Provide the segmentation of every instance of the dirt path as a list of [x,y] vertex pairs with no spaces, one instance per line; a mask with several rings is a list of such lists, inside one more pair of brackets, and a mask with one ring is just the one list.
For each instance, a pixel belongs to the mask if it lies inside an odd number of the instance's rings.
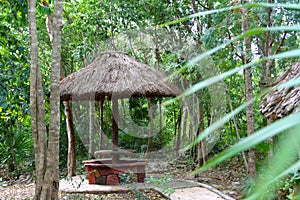
[[[227,192],[232,192],[231,188],[225,188],[224,186],[233,184],[236,185],[241,180],[228,177],[236,172],[229,168],[223,170],[219,168],[213,169],[201,174],[196,178],[190,174],[191,170],[186,163],[173,163],[154,160],[147,165],[147,174],[148,180],[151,176],[155,179],[162,179],[159,184],[153,182],[151,183],[116,186],[89,185],[87,180],[83,177],[75,177],[71,180],[63,179],[60,183],[60,199],[99,199],[99,197],[109,200],[118,199],[133,199],[141,194],[146,199],[166,199],[168,198],[172,200],[199,200],[216,200],[222,199],[229,200],[233,200]],[[0,182],[0,199],[33,199],[34,191],[34,185],[31,180],[26,180],[29,178],[24,178],[24,181],[16,181],[10,184],[4,184]],[[166,189],[173,189],[171,195],[163,195],[166,191]],[[166,181],[166,175],[171,176],[170,180]],[[237,197],[236,193],[232,193]]]

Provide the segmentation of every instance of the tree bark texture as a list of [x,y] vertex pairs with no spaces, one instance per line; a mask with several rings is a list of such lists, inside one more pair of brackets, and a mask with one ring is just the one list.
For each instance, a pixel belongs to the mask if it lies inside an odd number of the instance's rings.
[[101,100],[100,98],[99,105],[99,118],[100,118],[99,122],[100,120],[99,125],[99,150],[103,149],[104,136],[103,127],[103,110],[104,100],[105,100],[103,97]]
[[[206,161],[206,153],[207,155],[206,146],[206,139],[203,139],[203,140],[197,143],[197,159],[198,167],[202,166]],[[199,104],[199,126],[196,135],[196,140],[200,135],[200,133],[202,133],[204,129],[204,119],[203,108],[202,104]]]
[[186,132],[187,128],[185,127],[187,127],[188,113],[187,109],[184,109],[183,115],[182,120],[183,118],[182,122],[183,120],[182,125],[182,143],[183,143],[185,142],[187,137]]
[[36,0],[28,0],[29,12],[30,47],[31,66],[30,77],[30,99],[31,119],[32,131],[34,143],[34,147],[36,167],[36,180],[35,199],[58,199],[58,192],[59,180],[58,176],[59,172],[58,166],[59,158],[59,141],[60,119],[60,111],[59,107],[60,103],[60,93],[59,89],[60,73],[60,60],[61,36],[62,14],[62,1],[55,1],[54,8],[55,11],[54,16],[54,37],[52,53],[51,82],[50,91],[51,89],[50,102],[50,119],[48,145],[47,144],[47,138],[45,118],[45,113],[42,83],[42,78],[38,63],[38,46],[36,20]]
[[[244,71],[245,86],[246,94],[246,101],[250,101],[252,98],[253,92],[252,81],[251,68],[246,68]],[[252,103],[246,108],[247,124],[247,135],[250,136],[255,131],[254,124],[254,112],[253,105]],[[249,175],[251,176],[255,176],[256,174],[256,161],[255,150],[253,149],[249,149],[248,155],[249,159],[248,163],[249,169]],[[243,64],[248,64],[251,57],[251,38],[249,37],[244,38],[245,52],[243,56]],[[242,18],[242,32],[244,33],[249,30],[248,29],[247,9],[243,8],[240,11]]]
[[[76,174],[76,151],[75,147],[76,145],[74,127],[71,111],[71,106],[69,102],[63,102],[64,108],[64,113],[66,117],[67,132],[68,138],[68,160],[67,164],[68,170],[68,175],[69,177],[77,175]],[[53,18],[51,13],[46,15],[46,27],[50,41],[52,44],[53,42]],[[61,64],[60,66],[60,80],[64,78],[64,75]],[[49,7],[48,1],[44,0],[42,2],[43,6]]]
[[36,169],[36,180],[35,195],[35,199],[40,199],[44,177],[46,162],[46,133],[45,114],[43,93],[41,77],[41,74],[38,62],[38,42],[37,38],[36,15],[36,0],[28,0],[28,8],[29,14],[28,16],[29,20],[30,42],[30,57],[31,61],[30,78],[30,101],[31,119],[32,133],[34,144],[35,161]]
[[152,105],[151,98],[147,98],[148,108],[149,124],[150,124],[149,131],[149,135],[147,148],[146,153],[146,157],[149,157],[150,152],[153,150],[153,135],[154,123],[152,109]]
[[59,179],[59,145],[60,123],[60,89],[59,85],[60,81],[61,57],[61,38],[62,16],[62,0],[55,0],[54,3],[53,28],[52,58],[51,74],[50,78],[51,82],[50,89],[51,90],[50,97],[50,118],[49,133],[47,153],[47,165],[41,198],[44,199],[58,199]]
[[182,109],[183,109],[181,105],[180,110],[178,116],[177,127],[176,127],[178,131],[177,132],[176,147],[176,157],[179,157],[179,152],[181,145],[181,126],[182,122],[181,124],[182,118]]
[[162,139],[162,134],[163,124],[162,109],[161,101],[160,100],[159,107],[159,117],[160,115],[159,120],[159,134]]
[[67,160],[68,175],[69,177],[76,176],[76,154],[75,149],[76,151],[75,135],[74,126],[72,118],[72,113],[71,106],[69,101],[65,101],[63,102],[64,108],[64,113],[66,117],[66,121],[68,140],[68,162]]

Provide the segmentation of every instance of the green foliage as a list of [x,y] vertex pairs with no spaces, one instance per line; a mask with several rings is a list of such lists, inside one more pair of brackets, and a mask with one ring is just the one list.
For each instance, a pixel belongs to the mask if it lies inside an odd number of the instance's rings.
[[147,179],[147,182],[150,183],[154,183],[156,186],[161,188],[162,192],[166,195],[172,195],[170,194],[174,193],[175,189],[170,187],[168,187],[168,183],[169,183],[173,180],[172,176],[168,173],[165,174],[165,175],[159,178],[149,177],[149,179]]
[[[264,197],[266,191],[275,191],[279,186],[278,181],[288,177],[285,182],[292,194],[298,180],[298,175],[288,176],[300,167],[294,157],[298,149],[294,143],[299,140],[286,131],[297,125],[299,114],[289,116],[268,126],[258,110],[259,100],[267,91],[262,91],[262,75],[267,59],[274,59],[274,64],[271,70],[272,78],[276,77],[300,56],[299,17],[299,6],[296,1],[270,4],[257,1],[251,4],[237,5],[233,2],[223,1],[216,2],[210,1],[200,3],[196,1],[160,1],[156,0],[144,1],[109,1],[65,0],[64,5],[64,19],[62,53],[63,73],[67,75],[88,64],[100,51],[117,50],[125,51],[145,62],[176,78],[182,76],[192,85],[179,97],[164,103],[166,112],[161,133],[154,136],[154,149],[158,150],[163,146],[173,146],[176,126],[180,106],[179,101],[192,95],[199,97],[203,108],[205,129],[197,140],[184,147],[186,151],[198,142],[221,128],[221,139],[211,153],[217,153],[229,148],[208,162],[200,170],[213,166],[253,146],[264,155],[272,147],[264,141],[269,137],[280,135],[277,149],[272,166],[279,166],[270,169],[261,163],[261,171],[256,179],[249,181],[248,195],[250,199]],[[0,28],[0,161],[20,169],[25,163],[32,162],[32,144],[30,132],[29,105],[29,44],[27,14],[27,1],[1,0]],[[52,12],[52,0],[49,8],[38,3],[38,16],[37,20],[40,55],[39,55],[46,97],[46,109],[49,109],[49,89],[51,46],[45,23],[46,15]],[[222,81],[228,89],[226,93],[232,104],[232,110],[227,104],[225,117],[215,121],[211,120],[212,97],[208,88]],[[147,126],[149,122],[146,99],[130,99],[129,114],[135,124]],[[142,152],[146,149],[147,138],[136,138],[131,131],[119,130],[120,146]],[[245,107],[254,102],[256,133],[238,142],[232,117],[236,117],[237,128],[242,138],[246,136],[246,122]],[[82,160],[87,158],[87,151],[82,140],[89,138],[87,133],[81,139],[78,133],[86,133],[87,127],[78,123],[76,127],[76,148],[79,168]],[[242,40],[246,37],[252,37],[251,43],[258,49],[253,53],[255,57],[249,64],[243,66],[240,58],[243,47]],[[245,102],[244,79],[242,70],[251,67],[253,77],[254,97],[251,102]],[[67,156],[67,144],[66,125],[61,122],[60,151],[60,168],[65,167]],[[109,102],[105,102],[103,131],[111,138],[111,106]],[[241,17],[239,12],[241,8],[248,8],[249,31],[241,34]],[[265,57],[264,47],[269,30],[272,36],[272,56]],[[204,73],[205,69],[211,67],[208,62],[210,58],[221,71],[216,77]],[[82,108],[79,112],[76,120],[88,125],[88,112]],[[267,8],[273,8],[271,15],[272,25],[267,25]],[[298,79],[278,87],[289,87],[300,84]],[[280,157],[289,158],[289,163],[284,163]],[[182,45],[191,40],[192,47]],[[147,39],[155,41],[152,46],[147,43]],[[192,119],[187,118],[187,127]],[[194,160],[190,158],[190,163],[194,165]],[[160,59],[155,56],[159,51]],[[154,104],[161,99],[154,99]],[[166,179],[159,182],[165,184]],[[284,145],[289,146],[285,150]]]
[[7,164],[8,167],[10,172],[16,172],[14,173],[19,174],[21,173],[28,168],[32,170],[34,160],[32,159],[34,158],[33,153],[33,144],[30,131],[29,132],[28,127],[20,126],[19,124],[19,127],[10,129],[6,132],[2,130],[5,134],[1,136],[0,137],[0,162],[3,164]]
[[299,171],[294,171],[296,172],[291,173],[288,178],[284,181],[283,190],[286,191],[287,195],[286,194],[287,199],[293,200],[294,199],[298,199],[299,197],[299,192],[295,190],[297,190],[300,184],[300,176],[298,172]]
[[[295,160],[295,156],[298,150],[299,144],[297,133],[299,133],[299,128],[296,127],[291,134],[288,134],[285,138],[281,138],[281,142],[279,144],[278,150],[270,164],[273,167],[267,171],[261,173],[255,182],[255,186],[247,199],[272,199],[273,195],[272,194],[276,188],[276,182],[294,170],[299,169],[299,164]],[[299,113],[297,113],[286,117],[267,126],[258,131],[254,134],[244,139],[238,143],[209,161],[202,167],[198,170],[204,170],[221,162],[240,152],[250,148],[266,140],[267,138],[272,137],[299,124]],[[266,59],[283,59],[295,57],[299,57],[299,49],[295,49],[274,55],[250,62],[250,63],[234,69],[226,71],[218,76],[213,77],[202,82],[200,82],[184,92],[179,98],[192,94],[199,90],[233,75],[246,68],[251,67],[256,63],[260,63]],[[201,133],[196,142],[187,147],[188,149],[203,139],[234,116],[242,111],[250,102],[246,102],[212,125]],[[270,30],[275,31],[299,31],[299,26],[280,26],[278,27],[258,28],[249,30],[248,32],[236,36],[234,40],[240,40],[244,38],[256,35],[260,35],[265,32]],[[299,9],[299,5],[273,4],[247,4],[245,5],[234,6],[235,10],[236,8],[269,7],[274,7],[278,6],[286,8]],[[206,56],[219,51],[232,42],[230,40],[196,57],[190,61],[192,65],[200,61]],[[232,8],[225,8],[203,12],[196,14],[171,23],[178,23],[186,20],[189,18],[197,16],[205,16],[214,13],[224,12]],[[293,85],[299,85],[299,80],[291,81]],[[286,85],[279,87],[288,87]],[[282,158],[286,158],[283,161]]]
[[133,120],[133,122],[137,124],[142,126],[144,125],[148,125],[149,123],[149,118],[147,113],[148,111],[147,101],[146,98],[131,98],[130,97],[129,102],[130,115]]
[[27,12],[27,1],[9,1],[1,2],[0,20],[1,18],[0,39],[1,46],[0,51],[0,162],[8,165],[10,172],[17,170],[16,174],[20,173],[27,166],[32,164],[33,160],[33,151],[31,135],[29,129],[30,129],[29,106],[29,90],[28,43],[27,39],[28,35],[27,26],[27,20],[26,16]]

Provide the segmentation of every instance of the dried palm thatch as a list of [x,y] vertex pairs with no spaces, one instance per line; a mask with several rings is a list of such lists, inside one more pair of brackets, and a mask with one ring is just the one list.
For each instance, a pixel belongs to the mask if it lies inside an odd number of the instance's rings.
[[149,97],[172,97],[176,96],[180,93],[179,89],[173,86],[167,81],[166,76],[157,70],[132,58],[128,54],[121,52],[107,52],[99,55],[92,63],[76,72],[61,80],[60,84],[61,96],[61,100],[84,100],[93,99],[98,100],[106,96],[111,97],[114,95],[119,98],[138,97],[142,96]]
[[[260,105],[260,110],[263,115],[270,120],[275,120],[283,117],[299,109],[300,95],[300,85],[288,88],[284,88],[276,90],[273,91],[264,96]],[[279,77],[278,78],[274,84],[274,85],[278,85],[297,78],[300,78],[300,61],[299,61],[292,66]]]

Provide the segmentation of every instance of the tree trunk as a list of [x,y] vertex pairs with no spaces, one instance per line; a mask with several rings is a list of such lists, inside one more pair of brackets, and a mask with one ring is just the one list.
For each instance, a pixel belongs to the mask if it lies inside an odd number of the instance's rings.
[[183,120],[182,129],[182,142],[185,142],[187,137],[186,132],[187,127],[186,129],[187,124],[188,114],[188,113],[187,109],[184,109],[183,115],[182,119],[183,118],[182,122]]
[[[265,64],[265,71],[266,83],[264,86],[270,87],[272,84],[271,68],[274,60],[268,59]],[[271,33],[269,30],[267,33],[265,48],[265,56],[267,57],[271,56],[272,52]],[[271,137],[267,139],[268,142],[271,147],[268,152],[268,158],[269,164],[273,156],[273,137]],[[272,26],[271,18],[272,8],[268,8],[267,26],[270,27]],[[273,121],[269,120],[267,122],[269,126],[272,122]],[[268,3],[272,3],[272,0],[268,0]],[[263,88],[261,89],[266,89],[264,88]]]
[[[71,177],[76,175],[76,148],[75,150],[76,145],[75,136],[74,126],[72,117],[72,113],[69,101],[67,102],[63,102],[64,108],[64,113],[66,117],[67,132],[68,140],[68,159],[67,163],[68,171],[68,176]],[[53,29],[53,24],[52,15],[51,13],[46,15],[46,27],[49,37],[51,44],[53,41],[53,34],[54,36]],[[60,66],[60,80],[64,78],[64,75],[61,64]],[[49,5],[47,1],[43,0],[42,2],[43,6],[49,7]]]
[[161,139],[162,137],[162,131],[163,127],[163,123],[162,119],[163,121],[162,112],[162,101],[160,101],[159,104],[159,117],[160,115],[159,120],[159,133]]
[[94,127],[95,111],[95,102],[92,100],[90,100],[89,103],[89,158],[91,158],[92,159],[94,155],[95,149],[94,141],[95,133]]
[[71,106],[69,101],[65,101],[63,102],[64,108],[64,113],[66,117],[67,132],[68,138],[68,159],[67,163],[68,171],[68,175],[69,177],[76,176],[76,146],[75,135],[74,126],[72,118],[72,113]]
[[37,103],[36,107],[37,111],[36,121],[38,129],[37,138],[35,146],[39,149],[35,151],[36,165],[37,180],[36,181],[36,194],[35,199],[40,199],[41,194],[44,182],[44,176],[46,171],[47,153],[47,132],[45,118],[44,98],[43,96],[44,94],[42,86],[42,80],[40,68],[38,66],[37,73],[37,81],[36,83],[38,88],[37,89]]
[[[206,139],[201,140],[203,141],[198,142],[197,147],[197,159],[198,167],[202,166],[206,161]],[[203,107],[201,103],[199,105],[199,126],[197,132],[196,138],[198,138],[200,133],[204,130],[204,122]],[[201,93],[200,94],[201,96]]]
[[[188,131],[189,142],[190,144],[193,143],[196,137],[196,133],[197,131],[196,127],[195,122],[197,123],[197,118],[194,113],[192,108],[194,107],[196,103],[194,102],[194,98],[192,101],[192,105],[188,107],[189,122],[189,133]],[[193,158],[193,160],[196,160],[196,155],[195,151],[197,147],[196,148],[194,144],[193,148],[192,146],[189,151],[191,158]]]
[[43,189],[41,195],[41,199],[58,199],[59,179],[59,145],[60,123],[60,91],[59,84],[60,80],[61,58],[61,39],[62,17],[62,0],[56,0],[54,3],[53,31],[52,55],[52,59],[51,76],[50,78],[51,82],[50,88],[51,92],[50,97],[50,118],[49,133],[47,157],[47,167],[46,172],[44,178],[44,182]]
[[103,112],[104,98],[102,98],[101,100],[100,98],[99,105],[99,119],[100,117],[99,122],[100,120],[99,125],[99,150],[103,149],[103,142],[104,138],[102,137],[104,137],[103,126]]
[[150,154],[150,153],[153,149],[153,133],[154,125],[152,109],[152,105],[151,98],[147,98],[148,105],[148,109],[149,123],[150,124],[149,131],[148,146],[147,144],[146,157],[148,158]]
[[[235,116],[234,115],[232,119],[235,130],[237,137],[238,141],[242,140],[241,139],[239,132],[238,125],[238,121],[237,121]],[[232,102],[230,96],[230,91],[226,86],[226,90],[228,98],[229,103],[230,111],[233,112],[233,107]],[[242,155],[245,167],[248,172],[249,170],[247,159],[244,151],[242,151]],[[224,81],[224,85],[226,85],[225,83]],[[232,131],[233,133],[233,130]]]
[[34,144],[35,161],[36,171],[36,180],[35,195],[35,199],[40,199],[44,177],[45,170],[46,164],[46,133],[45,114],[43,93],[40,70],[38,63],[38,42],[37,38],[36,15],[36,0],[28,0],[28,11],[30,38],[30,57],[31,61],[30,78],[30,99],[31,121],[32,133]]
[[36,0],[28,0],[29,12],[30,47],[31,68],[30,73],[30,100],[31,118],[32,132],[33,136],[36,168],[36,180],[35,199],[58,199],[59,177],[58,178],[59,171],[58,167],[59,159],[59,142],[60,120],[60,93],[59,89],[60,73],[60,63],[61,57],[60,53],[61,43],[62,7],[62,1],[55,1],[54,6],[55,13],[54,14],[53,34],[54,36],[53,40],[52,53],[51,82],[50,107],[50,123],[48,145],[47,145],[47,140],[44,103],[41,73],[38,64],[38,47],[36,21]]
[[[249,67],[244,70],[245,85],[246,95],[246,101],[250,101],[252,98],[253,93],[252,82],[251,68]],[[247,124],[247,135],[249,136],[253,133],[254,133],[255,128],[254,127],[254,115],[253,104],[251,104],[246,108]],[[251,176],[255,176],[256,174],[256,161],[255,150],[253,149],[249,149],[248,155],[249,159],[248,163],[249,169],[249,175]],[[249,63],[249,59],[251,58],[251,39],[247,36],[244,40],[245,49],[245,53],[243,57],[243,64],[245,64]],[[244,8],[240,9],[240,10],[242,18],[242,32],[244,33],[249,30],[248,29],[247,9]]]
[[[177,125],[176,116],[176,112],[174,109],[173,113],[174,123],[174,139],[177,135]],[[173,141],[173,146],[175,146],[176,142],[175,138]]]
[[180,107],[179,116],[178,114],[177,129],[178,131],[177,132],[176,147],[176,157],[179,157],[179,152],[181,145],[181,129],[182,113],[182,107]]

